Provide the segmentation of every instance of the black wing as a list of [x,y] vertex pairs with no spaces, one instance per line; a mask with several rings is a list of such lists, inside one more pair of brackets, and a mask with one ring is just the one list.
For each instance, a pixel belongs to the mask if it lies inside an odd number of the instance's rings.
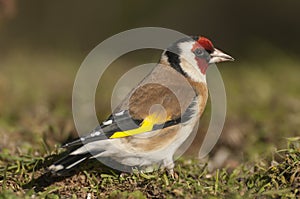
[[138,128],[142,121],[140,120],[133,120],[130,116],[128,112],[129,111],[122,111],[120,112],[112,115],[105,121],[94,129],[91,133],[84,137],[79,138],[62,146],[64,148],[68,148],[81,145],[87,143],[95,141],[108,139],[116,132],[120,131],[124,131],[136,128]]
[[[79,138],[62,146],[64,148],[68,148],[77,147],[82,145],[88,143],[101,140],[110,139],[115,132],[125,131],[133,129],[138,128],[143,121],[141,120],[136,120],[132,119],[132,118],[127,110],[123,111],[113,114],[105,121],[100,125],[93,130],[90,134],[84,137]],[[169,127],[177,124],[186,122],[190,119],[194,112],[194,107],[196,103],[194,99],[193,101],[182,116],[182,117],[172,120],[167,121],[163,124],[160,124],[154,125],[152,130],[156,130]]]

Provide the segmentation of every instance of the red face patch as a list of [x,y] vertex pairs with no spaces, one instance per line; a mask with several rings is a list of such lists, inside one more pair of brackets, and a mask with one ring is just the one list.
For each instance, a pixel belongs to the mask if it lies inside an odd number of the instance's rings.
[[[214,47],[211,41],[208,39],[204,37],[199,37],[199,38],[195,44],[193,45],[192,52],[194,53],[195,50],[200,47],[202,49],[203,49],[209,53],[213,52],[214,51]],[[208,67],[208,63],[207,59],[204,58],[206,57],[197,57],[196,55],[195,59],[197,62],[198,66],[202,73],[202,74],[206,74],[206,71]]]
[[211,41],[208,39],[204,37],[202,37],[200,36],[197,42],[207,51],[209,52],[213,52],[214,51],[214,47]]
[[197,63],[198,66],[201,72],[201,73],[205,75],[206,73],[206,71],[208,67],[208,63],[203,59],[196,59]]

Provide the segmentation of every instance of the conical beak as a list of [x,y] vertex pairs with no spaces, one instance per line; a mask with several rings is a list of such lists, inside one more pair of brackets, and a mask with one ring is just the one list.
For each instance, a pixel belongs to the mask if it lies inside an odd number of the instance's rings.
[[209,64],[222,62],[227,61],[235,61],[233,60],[235,59],[230,56],[215,48],[213,52],[210,54],[211,58],[209,62]]

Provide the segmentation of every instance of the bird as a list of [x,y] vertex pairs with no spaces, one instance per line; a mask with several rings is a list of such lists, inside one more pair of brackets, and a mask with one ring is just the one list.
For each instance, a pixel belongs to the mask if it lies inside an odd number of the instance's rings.
[[207,38],[203,36],[187,36],[178,40],[173,43],[163,51],[157,64],[152,70],[136,87],[132,89],[120,104],[112,111],[111,115],[91,132],[64,145],[61,147],[67,149],[67,155],[50,165],[47,169],[54,175],[61,176],[66,174],[86,161],[94,158],[107,163],[112,167],[119,164],[118,170],[124,168],[144,170],[156,168],[166,169],[172,174],[174,171],[174,154],[184,143],[192,133],[197,125],[199,120],[205,109],[208,98],[208,90],[206,78],[206,73],[209,66],[216,63],[235,60],[231,56],[214,47],[213,43]]

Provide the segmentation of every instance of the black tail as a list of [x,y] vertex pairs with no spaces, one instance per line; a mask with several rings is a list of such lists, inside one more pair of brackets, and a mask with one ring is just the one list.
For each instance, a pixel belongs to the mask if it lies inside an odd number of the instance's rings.
[[68,155],[59,160],[50,166],[49,166],[48,170],[49,169],[53,175],[62,176],[66,175],[67,174],[79,164],[83,162],[91,157],[91,154],[89,153],[83,153],[85,154],[72,155]]

